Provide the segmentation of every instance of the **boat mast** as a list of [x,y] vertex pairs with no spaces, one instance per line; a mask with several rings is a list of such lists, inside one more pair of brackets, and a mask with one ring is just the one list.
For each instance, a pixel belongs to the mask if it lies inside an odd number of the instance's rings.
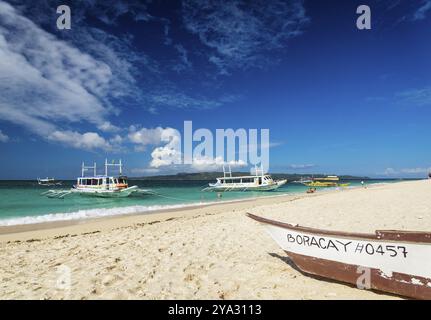
[[119,173],[121,177],[122,173],[122,161],[120,158],[119,163],[115,163],[115,159],[113,162],[114,163],[108,163],[107,159],[105,157],[105,176],[108,176],[108,166],[118,166],[119,168]]
[[229,171],[226,172],[224,163],[223,165],[223,176],[225,179],[227,175],[225,174],[229,174],[229,177],[232,178],[232,172],[230,163],[228,166],[229,170]]
[[94,166],[85,166],[85,164],[83,161],[82,164],[81,177],[84,177],[85,171],[87,171],[89,169],[93,169],[93,175],[96,176],[96,164],[94,161]]

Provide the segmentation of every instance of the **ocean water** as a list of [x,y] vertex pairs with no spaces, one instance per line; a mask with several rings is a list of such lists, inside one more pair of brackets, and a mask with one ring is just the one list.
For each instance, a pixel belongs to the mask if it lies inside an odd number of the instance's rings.
[[[84,196],[77,194],[71,194],[62,199],[50,198],[40,194],[50,189],[65,190],[71,188],[75,181],[63,181],[63,186],[53,187],[47,187],[39,186],[36,181],[13,181],[1,180],[0,185],[0,226],[15,225],[53,221],[81,219],[135,213],[150,213],[158,210],[178,208],[225,201],[232,201],[249,198],[264,197],[278,195],[304,193],[308,188],[300,184],[290,183],[274,191],[266,192],[228,192],[222,193],[222,197],[218,198],[216,192],[206,192],[200,191],[208,185],[208,181],[151,181],[129,180],[129,186],[136,185],[141,188],[151,190],[154,194],[137,195],[125,198],[103,198]],[[369,184],[396,182],[390,180],[372,180],[365,182]],[[347,181],[351,183],[350,188],[360,187],[360,181]]]

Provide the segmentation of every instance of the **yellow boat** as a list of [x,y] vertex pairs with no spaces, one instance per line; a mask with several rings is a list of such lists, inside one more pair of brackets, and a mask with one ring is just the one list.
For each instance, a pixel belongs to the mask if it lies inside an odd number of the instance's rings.
[[318,178],[314,178],[312,182],[303,183],[308,187],[346,187],[350,185],[350,183],[338,183],[339,179],[340,180],[338,176],[326,176],[328,177]]

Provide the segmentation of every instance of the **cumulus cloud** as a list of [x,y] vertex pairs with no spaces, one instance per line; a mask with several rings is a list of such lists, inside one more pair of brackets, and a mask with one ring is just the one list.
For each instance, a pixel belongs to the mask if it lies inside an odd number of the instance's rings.
[[[183,172],[208,172],[221,171],[223,165],[228,166],[233,170],[240,168],[247,167],[247,163],[241,160],[236,161],[232,161],[226,162],[220,157],[213,158],[205,157],[198,157],[193,159],[193,164],[176,164],[172,161],[162,161],[158,160],[154,163],[150,163],[150,166],[143,168],[135,168],[131,170],[132,173],[137,174],[151,175],[163,173],[166,174],[173,174]],[[157,166],[151,166],[155,164]]]
[[163,146],[161,146],[154,149],[151,154],[152,159],[150,163],[150,167],[157,168],[163,166],[167,166],[175,164],[182,164],[181,141],[181,135],[178,130],[171,128],[167,128],[162,131],[160,137],[161,142],[166,144]]
[[130,142],[137,145],[135,148],[136,151],[144,151],[148,145],[159,145],[162,141],[162,133],[166,130],[161,127],[153,128],[141,128],[139,129],[134,126],[131,126],[128,136]]
[[9,137],[0,130],[0,142],[3,142],[4,143],[9,141]]
[[194,158],[193,159],[193,163],[191,164],[191,168],[196,170],[199,171],[212,171],[219,170],[223,165],[227,165],[232,167],[230,168],[236,168],[248,166],[246,162],[242,160],[234,160],[226,162],[222,157],[217,157],[213,158],[207,157],[196,157]]
[[97,126],[98,129],[105,132],[116,132],[120,131],[120,128],[118,126],[114,125],[108,121],[106,121],[101,124]]
[[100,149],[111,150],[112,148],[111,144],[98,134],[94,132],[89,132],[82,134],[77,132],[71,131],[60,131],[56,130],[48,135],[47,138],[48,140],[57,142],[77,148],[87,150]]
[[192,164],[183,164],[183,159],[181,140],[181,135],[179,131],[171,127],[164,128],[160,127],[152,128],[138,128],[132,125],[129,130],[128,138],[130,142],[136,145],[135,151],[145,151],[148,146],[155,146],[151,152],[151,160],[147,168],[136,168],[134,173],[152,173],[159,172],[161,168],[167,168],[171,171],[211,171],[218,170],[224,165],[231,165],[231,167],[243,167],[248,165],[242,160],[225,162],[222,157],[195,156],[192,160]]

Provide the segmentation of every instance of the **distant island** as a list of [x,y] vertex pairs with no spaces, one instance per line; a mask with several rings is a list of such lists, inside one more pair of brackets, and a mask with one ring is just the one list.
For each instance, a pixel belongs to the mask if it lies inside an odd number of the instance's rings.
[[[137,180],[145,180],[176,181],[180,180],[191,181],[211,181],[223,176],[223,172],[202,172],[198,173],[178,173],[174,175],[159,175],[153,176],[135,177],[131,177],[128,179]],[[279,173],[275,173],[270,175],[275,179],[286,179],[290,182],[299,180],[303,178],[309,177],[320,178],[327,176],[326,174],[301,174]],[[340,180],[370,180],[371,178],[363,176],[339,175]],[[233,172],[232,175],[235,176],[244,176],[251,174],[248,172]]]

